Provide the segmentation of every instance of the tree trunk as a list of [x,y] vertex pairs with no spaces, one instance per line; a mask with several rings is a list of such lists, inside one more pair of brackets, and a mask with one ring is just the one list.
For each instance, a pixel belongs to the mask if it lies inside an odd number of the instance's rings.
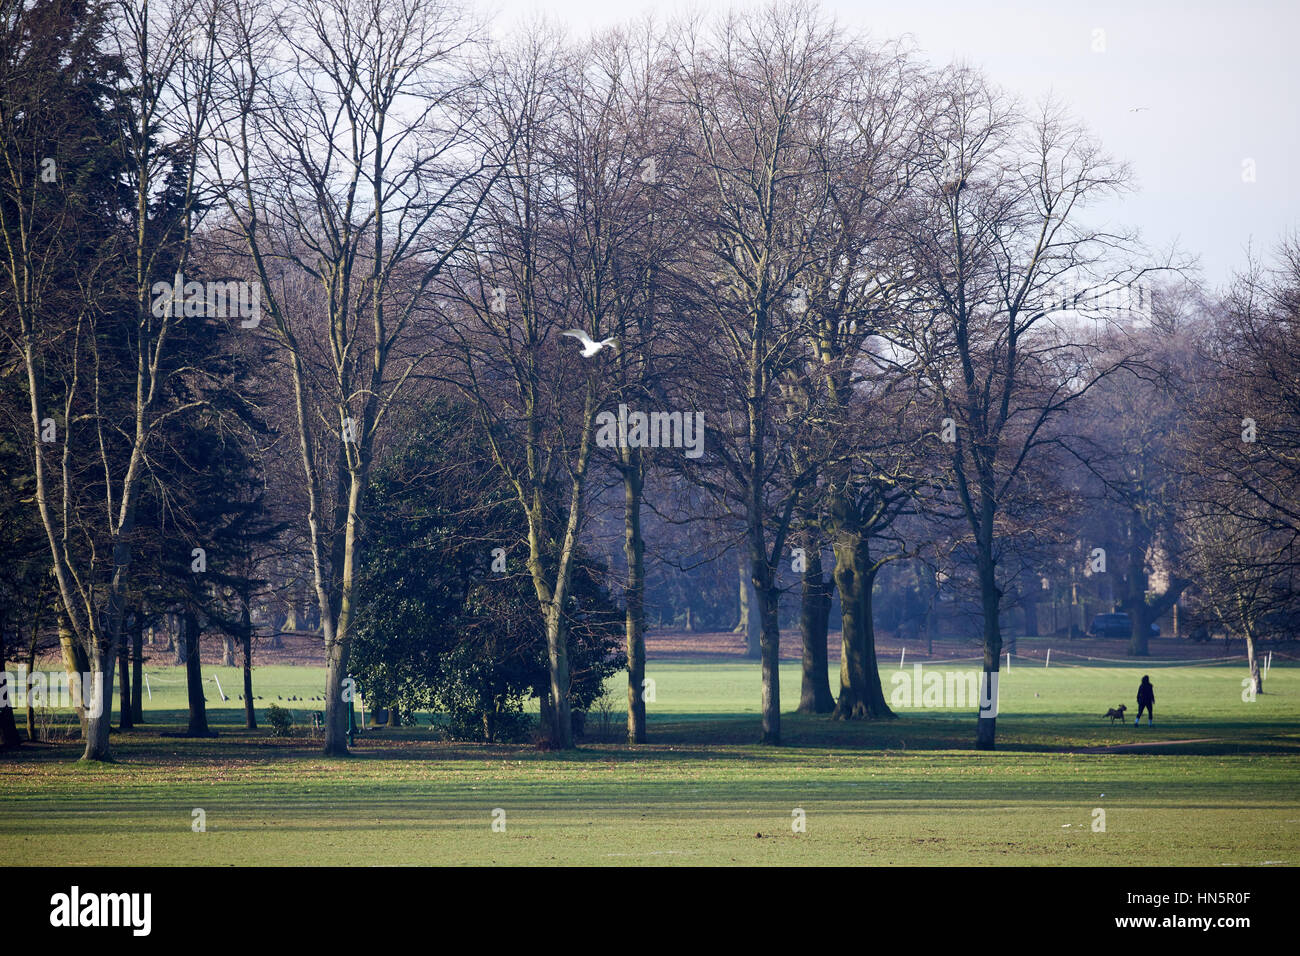
[[987,710],[982,704],[977,719],[976,750],[995,750],[996,732],[996,686],[999,670],[1002,644],[1000,626],[1001,591],[996,584],[996,567],[992,554],[992,523],[991,516],[984,526],[990,529],[986,540],[980,541],[977,562],[980,583],[983,618],[984,666],[981,688],[981,696],[987,687],[992,697],[992,707]]
[[[65,614],[61,609],[58,615],[58,630],[60,646],[65,669],[71,687],[80,687],[82,675],[89,672],[89,663],[84,650],[76,640]],[[83,741],[88,740],[88,717],[82,694],[73,693],[73,701],[74,709],[78,717]]]
[[9,675],[6,669],[6,653],[3,622],[0,620],[0,746],[5,748],[18,747],[21,743],[14,714],[13,703],[18,688],[9,685]]
[[243,683],[243,692],[246,729],[255,730],[257,726],[255,711],[251,671],[251,639],[252,627],[247,603],[243,604],[241,616],[241,628]]
[[551,702],[551,696],[548,685],[543,691],[539,698],[539,730],[549,738],[554,722],[553,708]]
[[39,631],[39,623],[34,623],[27,658],[26,714],[27,732],[29,741],[33,741],[38,739],[35,715],[35,709],[31,694],[32,679],[36,664],[37,646]]
[[567,750],[573,747],[571,707],[569,699],[570,677],[568,654],[568,630],[561,611],[553,602],[547,612],[546,631],[550,677],[551,721],[549,732],[549,743],[555,748]]
[[797,713],[832,713],[836,704],[829,685],[827,639],[831,600],[831,588],[824,575],[820,547],[813,553],[808,555],[803,580],[800,622],[803,647],[801,696]]
[[[528,567],[538,602],[543,613],[546,631],[549,675],[548,689],[551,699],[550,722],[544,725],[550,747],[567,750],[574,747],[574,732],[570,698],[571,676],[568,651],[569,627],[565,611],[578,545],[587,462],[590,449],[591,424],[595,414],[595,395],[589,382],[587,392],[583,436],[578,456],[579,463],[573,474],[569,494],[568,512],[562,542],[554,553],[548,544],[551,540],[540,494],[535,493],[526,515],[529,539]],[[552,553],[554,557],[553,577],[548,580],[548,563]],[[537,474],[531,465],[529,474]]]
[[939,625],[940,611],[939,590],[937,576],[934,570],[927,565],[921,565],[928,584],[929,602],[926,617],[927,656],[933,657],[933,641]]
[[762,610],[753,587],[752,579],[748,579],[749,597],[748,601],[749,611],[746,616],[746,657],[750,659],[760,659],[761,655],[762,633]]
[[[645,664],[644,567],[644,544],[641,527],[642,476],[640,449],[629,448],[623,470],[625,497],[625,553],[628,567],[625,594],[625,620],[628,679],[627,739],[629,744],[640,744],[646,742],[646,710],[644,696]],[[690,621],[688,605],[688,631]]]
[[181,623],[181,642],[185,649],[188,705],[189,703],[189,720],[187,736],[196,737],[211,736],[207,721],[204,689],[201,665],[199,624],[195,613],[187,610],[183,615]]
[[323,633],[327,662],[325,735],[322,751],[326,756],[348,756],[348,719],[351,703],[344,707],[345,680],[349,677],[349,668],[362,505],[368,482],[368,453],[363,442],[359,462],[338,473],[340,488],[346,487],[346,503],[337,510],[346,515],[342,536],[335,535],[329,564],[331,575],[328,588],[324,587],[319,556],[314,559],[318,617],[317,628]]
[[347,713],[351,703],[342,701],[342,694],[335,689],[343,687],[343,681],[347,678],[346,667],[342,659],[341,648],[337,642],[327,642],[327,665],[324,754],[331,756],[348,756],[347,737]]
[[750,538],[751,560],[751,576],[760,617],[761,629],[760,639],[762,688],[761,695],[761,743],[767,745],[780,745],[779,606],[779,590],[775,587],[774,575],[765,555],[760,528],[751,530]]
[[1122,606],[1130,615],[1131,628],[1128,652],[1130,656],[1149,656],[1150,614],[1146,596],[1148,580],[1145,570],[1145,542],[1135,534],[1129,550],[1126,594]]
[[[131,729],[133,725],[133,710],[131,694],[130,653],[130,642],[124,634],[118,654],[118,679],[120,687],[119,710],[119,730]],[[128,613],[128,620],[133,630],[136,614]]]
[[740,602],[740,623],[736,627],[736,632],[745,633],[745,657],[757,662],[763,655],[763,612],[758,603],[758,596],[754,589],[753,570],[742,554],[741,561]]
[[[112,691],[116,658],[115,639],[100,634],[94,637],[95,645],[89,678],[90,688],[88,692],[83,685],[83,693],[91,699],[86,707],[86,735],[85,747],[81,761],[110,761],[109,733],[111,729],[112,707]],[[121,640],[119,614],[117,639]],[[106,616],[115,617],[111,609]]]
[[1245,628],[1245,636],[1251,684],[1257,695],[1263,693],[1262,675],[1259,660],[1256,653],[1256,644],[1252,628]]
[[223,653],[222,666],[232,668],[236,666],[235,655],[235,638],[230,635],[223,635]]
[[1147,602],[1144,598],[1130,605],[1131,625],[1130,640],[1128,650],[1129,656],[1149,656],[1149,641],[1152,616]]
[[875,648],[872,593],[876,571],[873,565],[868,542],[856,533],[840,532],[836,537],[833,547],[836,559],[834,573],[836,586],[840,594],[842,618],[842,637],[840,683],[840,695],[833,711],[833,718],[840,720],[867,719],[889,719],[896,716],[888,706],[881,686]]
[[748,634],[749,628],[749,577],[748,568],[743,549],[738,554],[738,622],[731,632],[737,634]]
[[740,601],[740,622],[735,631],[746,635],[746,658],[756,660],[761,658],[761,611],[758,607],[752,576],[752,571],[742,553],[739,597]]
[[131,633],[132,651],[132,691],[131,695],[132,711],[132,719],[134,724],[143,724],[143,704],[142,695],[143,675],[142,671],[143,663],[143,615],[139,614],[135,620]]

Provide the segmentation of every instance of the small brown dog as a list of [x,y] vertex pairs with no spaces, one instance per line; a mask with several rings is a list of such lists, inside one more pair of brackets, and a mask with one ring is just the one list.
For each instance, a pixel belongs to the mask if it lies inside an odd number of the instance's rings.
[[1126,705],[1121,704],[1118,708],[1111,708],[1103,715],[1103,719],[1108,717],[1112,719],[1112,725],[1116,719],[1123,721],[1125,718]]

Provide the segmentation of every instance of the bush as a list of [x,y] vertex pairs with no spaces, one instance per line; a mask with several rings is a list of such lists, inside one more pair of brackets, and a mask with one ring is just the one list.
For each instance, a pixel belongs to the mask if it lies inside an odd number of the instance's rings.
[[[464,406],[437,400],[406,422],[407,438],[374,473],[368,495],[368,542],[358,576],[352,670],[373,705],[395,706],[408,713],[430,708],[446,715],[448,736],[492,742],[526,740],[535,718],[523,714],[524,701],[550,694],[546,626],[529,573],[496,574],[486,563],[482,541],[525,541],[529,532],[509,485],[492,469],[469,468],[455,450],[480,444],[481,436]],[[581,552],[576,557],[564,612],[569,633],[570,706],[575,714],[587,710],[608,676],[623,666],[623,614],[605,587],[606,567]],[[512,560],[522,569],[518,547]]]
[[536,726],[536,718],[520,709],[511,709],[493,713],[487,712],[457,711],[449,714],[444,733],[447,739],[461,741],[516,743],[529,740]]
[[273,703],[268,706],[267,720],[271,727],[271,737],[283,737],[290,736],[293,723],[293,718],[290,711]]
[[436,702],[448,717],[447,734],[451,739],[496,742],[516,742],[526,739],[531,728],[532,718],[524,714],[522,705],[534,675],[528,657],[514,656],[503,660],[480,654],[477,648],[461,645],[445,656],[443,673],[434,693]]

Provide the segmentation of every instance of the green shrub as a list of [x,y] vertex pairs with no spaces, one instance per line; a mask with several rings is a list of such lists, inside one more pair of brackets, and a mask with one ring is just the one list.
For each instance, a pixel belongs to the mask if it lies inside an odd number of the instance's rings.
[[293,718],[290,711],[273,703],[268,706],[267,720],[271,727],[271,736],[276,737],[290,736],[293,723]]
[[[455,449],[482,444],[473,415],[463,406],[439,400],[413,415],[406,428],[407,437],[374,472],[368,494],[367,546],[359,570],[351,668],[369,701],[409,712],[431,709],[447,716],[446,733],[455,740],[526,741],[537,718],[524,714],[524,702],[550,694],[546,626],[530,574],[497,574],[485,560],[484,541],[527,540],[528,529],[509,485],[493,469],[466,468]],[[624,614],[608,593],[606,567],[590,555],[576,553],[564,612],[569,632],[570,706],[574,712],[586,711],[608,677],[623,666]]]

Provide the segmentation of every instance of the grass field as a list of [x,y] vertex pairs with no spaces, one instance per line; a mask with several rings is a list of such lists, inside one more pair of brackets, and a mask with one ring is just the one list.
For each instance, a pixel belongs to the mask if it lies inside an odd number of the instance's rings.
[[[1001,681],[998,751],[973,752],[973,709],[899,709],[899,720],[848,724],[786,713],[782,748],[757,747],[758,664],[651,660],[650,744],[641,748],[588,740],[574,753],[560,755],[523,747],[437,742],[427,726],[365,732],[350,760],[318,757],[308,731],[286,741],[243,730],[237,671],[211,668],[232,700],[222,703],[209,682],[210,719],[221,736],[200,741],[160,736],[184,726],[184,689],[179,668],[151,668],[147,727],[115,735],[116,765],[78,766],[76,743],[30,746],[0,760],[0,858],[10,864],[705,864],[1296,864],[1300,857],[1300,669],[1276,664],[1256,702],[1241,700],[1242,666],[1066,666],[1016,663]],[[260,710],[279,697],[320,695],[323,673],[307,667],[263,667],[254,672]],[[1133,698],[1141,673],[1151,673],[1157,696],[1155,727],[1111,724],[1099,714]],[[792,664],[781,676],[787,706],[797,700],[799,670]],[[285,702],[303,724],[314,705]],[[194,809],[205,811],[207,832],[192,831]],[[1105,810],[1105,832],[1093,830],[1096,809]],[[491,827],[497,808],[504,810],[505,832]],[[806,831],[792,830],[796,809],[804,812]],[[881,672],[887,696],[896,666]]]

